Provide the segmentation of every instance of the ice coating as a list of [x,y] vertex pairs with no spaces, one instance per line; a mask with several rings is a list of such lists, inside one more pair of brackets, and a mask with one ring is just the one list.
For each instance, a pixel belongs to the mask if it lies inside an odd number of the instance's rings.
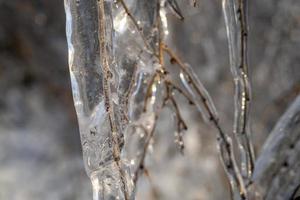
[[[154,65],[153,53],[156,44],[154,35],[155,29],[156,10],[154,1],[139,1],[135,5],[127,1],[129,8],[134,15],[135,22],[123,7],[110,1],[102,0],[65,0],[65,6],[67,21],[66,27],[69,53],[69,64],[73,95],[80,131],[84,162],[87,173],[91,179],[93,187],[93,200],[104,199],[132,199],[134,195],[133,177],[136,171],[129,162],[140,163],[138,144],[135,152],[127,153],[127,149],[132,146],[132,142],[138,134],[139,138],[140,131],[127,128],[129,122],[153,129],[154,119],[153,108],[144,113],[142,109],[146,93],[147,84],[155,70]],[[149,103],[149,107],[156,102],[155,97]],[[142,139],[139,144],[145,144]],[[124,144],[124,136],[127,140]],[[149,9],[150,5],[154,9]]]
[[113,43],[112,2],[108,1],[81,0],[66,0],[65,5],[67,20],[67,33],[69,49],[69,63],[73,94],[79,124],[85,168],[92,181],[94,189],[94,199],[129,199],[130,193],[126,178],[126,168],[120,161],[120,154],[123,138],[120,132],[119,110],[117,106],[118,102],[117,90],[119,82],[117,65],[114,64]]
[[248,180],[252,173],[254,164],[254,155],[250,132],[249,114],[251,95],[251,89],[249,81],[247,57],[247,37],[248,33],[247,20],[247,0],[241,0],[237,1],[231,0],[223,0],[222,3],[228,42],[229,51],[230,65],[235,87],[235,97],[234,101],[235,105],[234,112],[234,126],[233,131],[237,139],[239,149],[241,158],[241,170],[245,179]]
[[[189,65],[182,62],[178,57],[165,43],[168,39],[168,27],[165,8],[170,9],[180,19],[184,19],[175,1],[161,1],[150,0],[128,1],[120,0],[116,2],[101,0],[65,0],[67,17],[67,31],[69,47],[69,62],[74,100],[79,122],[85,167],[93,185],[94,199],[134,199],[134,192],[139,173],[144,170],[144,161],[153,136],[159,113],[168,102],[172,107],[177,119],[178,132],[175,136],[177,144],[183,149],[182,131],[188,129],[182,119],[176,102],[173,96],[173,91],[178,91],[197,107],[206,121],[210,121],[217,129],[219,133],[219,145],[225,168],[237,186],[240,193],[244,195],[244,185],[235,162],[231,142],[219,125],[217,111],[208,93]],[[176,63],[181,72],[179,76],[188,93],[186,93],[179,88],[169,79],[164,60],[165,53],[169,56],[172,64]]]

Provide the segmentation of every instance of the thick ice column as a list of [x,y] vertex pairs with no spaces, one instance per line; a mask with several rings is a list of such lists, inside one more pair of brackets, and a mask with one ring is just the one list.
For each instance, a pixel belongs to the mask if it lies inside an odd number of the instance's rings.
[[120,159],[120,154],[123,142],[123,137],[120,128],[120,121],[118,102],[118,85],[120,81],[117,73],[118,69],[114,62],[113,37],[112,2],[104,0],[65,0],[65,6],[67,18],[67,34],[69,50],[69,63],[73,94],[79,124],[85,168],[92,181],[94,189],[94,199],[128,199],[130,195],[129,187],[126,178],[127,173],[126,168],[122,163]]
[[[69,63],[73,94],[79,124],[85,168],[93,184],[94,199],[132,199],[134,195],[134,180],[137,166],[132,166],[131,160],[138,161],[140,156],[139,151],[142,146],[133,142],[134,138],[139,137],[139,133],[132,129],[128,129],[128,124],[138,124],[142,126],[147,126],[153,122],[154,109],[148,109],[146,113],[143,111],[146,92],[148,84],[157,66],[155,57],[157,46],[156,27],[157,13],[157,0],[141,0],[136,2],[130,1],[114,3],[110,0],[65,0],[65,6],[67,18],[67,35],[69,50]],[[132,154],[128,148],[134,148]],[[143,139],[137,143],[144,144]],[[128,147],[123,149],[124,144]]]

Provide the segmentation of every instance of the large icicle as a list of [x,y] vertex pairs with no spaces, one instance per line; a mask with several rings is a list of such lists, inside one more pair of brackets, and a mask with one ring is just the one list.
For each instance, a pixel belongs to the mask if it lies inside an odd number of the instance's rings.
[[128,174],[127,166],[122,163],[120,157],[123,141],[123,135],[121,132],[120,110],[118,96],[118,86],[121,81],[118,74],[120,70],[114,62],[113,37],[112,1],[100,0],[65,0],[65,6],[67,18],[67,34],[69,50],[69,63],[74,101],[77,113],[80,131],[85,168],[92,181],[94,200],[103,199],[130,199],[132,189],[129,181],[127,180]]
[[[74,101],[79,122],[85,168],[93,184],[94,200],[103,199],[130,199],[134,198],[136,174],[143,157],[145,143],[150,142],[146,132],[153,132],[156,118],[154,113],[162,104],[160,82],[156,78],[152,90],[151,99],[146,105],[148,110],[144,112],[144,100],[147,95],[147,87],[157,67],[157,61],[154,54],[157,48],[156,20],[157,16],[157,0],[140,0],[135,3],[131,1],[122,1],[114,2],[110,0],[65,0],[65,7],[67,18],[67,34],[69,50],[69,63]],[[134,125],[128,127],[128,123]]]
[[244,179],[249,180],[253,171],[254,155],[253,148],[250,136],[249,115],[249,111],[251,94],[251,90],[249,82],[248,74],[247,51],[247,17],[247,0],[224,0],[222,2],[228,40],[231,70],[234,81],[235,87],[234,130],[234,135],[236,136],[241,156],[241,168]]

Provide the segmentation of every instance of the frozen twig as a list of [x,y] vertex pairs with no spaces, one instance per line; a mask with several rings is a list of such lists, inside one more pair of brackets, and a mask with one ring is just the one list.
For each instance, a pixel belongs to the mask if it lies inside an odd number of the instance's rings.
[[248,15],[248,0],[238,0],[238,6],[237,15],[239,20],[240,28],[240,34],[239,32],[240,38],[240,66],[239,64],[240,71],[240,75],[242,82],[242,87],[240,96],[240,118],[236,125],[237,126],[235,131],[238,135],[241,144],[245,150],[245,155],[246,159],[245,166],[246,170],[245,174],[249,179],[252,174],[254,166],[254,159],[255,161],[254,155],[253,146],[250,133],[249,116],[251,96],[251,88],[249,80],[248,59]]
[[225,21],[227,33],[229,50],[230,63],[231,71],[233,76],[235,88],[234,109],[234,125],[233,130],[235,138],[236,137],[241,157],[241,169],[244,180],[248,182],[253,170],[254,155],[253,148],[250,136],[249,114],[251,94],[251,90],[249,82],[247,55],[247,39],[248,35],[247,14],[247,0],[238,0],[236,5],[236,0],[223,0],[222,2]]
[[177,123],[176,125],[176,129],[177,129],[175,133],[175,141],[178,145],[181,153],[183,154],[184,149],[183,132],[184,130],[185,132],[188,128],[185,122],[182,117],[181,113],[180,113],[178,105],[176,101],[173,96],[173,90],[171,90],[175,88],[171,85],[172,83],[170,82],[166,82],[166,86],[167,96],[165,102],[169,101],[174,110]]
[[[206,113],[206,114],[209,120],[218,131],[219,135],[218,136],[218,143],[220,152],[221,160],[230,180],[232,186],[232,190],[238,193],[239,196],[243,199],[245,199],[247,194],[246,193],[245,185],[236,162],[235,156],[233,150],[231,139],[229,137],[220,126],[218,117],[216,112],[215,107],[209,95],[201,83],[196,77],[191,74],[192,72],[187,69],[187,67],[171,49],[164,45],[164,50],[168,53],[171,58],[171,63],[175,63],[179,66],[183,73],[183,76],[187,76],[188,82],[187,80],[188,87],[192,87],[200,97],[203,105],[203,109],[202,112]],[[194,99],[191,101],[194,102]]]

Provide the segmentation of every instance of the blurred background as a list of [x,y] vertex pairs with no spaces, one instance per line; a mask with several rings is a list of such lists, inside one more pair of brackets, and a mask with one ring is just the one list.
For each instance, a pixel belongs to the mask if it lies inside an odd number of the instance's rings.
[[[92,198],[91,186],[83,168],[79,133],[72,98],[67,61],[67,45],[65,35],[65,20],[63,0],[0,0],[0,200],[79,200]],[[252,0],[250,4],[250,18],[249,57],[253,95],[251,119],[254,144],[257,155],[277,120],[289,104],[300,92],[300,1],[294,0],[279,1],[275,0],[268,1]],[[200,200],[229,199],[228,184],[218,157],[215,139],[217,134],[214,129],[204,124],[200,116],[193,112],[193,108],[183,103],[181,109],[190,129],[185,133],[185,156],[181,155],[173,143],[174,139],[172,131],[174,125],[167,119],[168,112],[164,113],[155,138],[153,151],[147,160],[151,181],[143,177],[139,183],[137,199],[173,199]],[[233,114],[233,84],[229,68],[228,51],[224,22],[221,7],[221,0],[199,0],[198,8],[192,8],[183,0],[179,0],[185,20],[182,22],[169,15],[172,26],[170,40],[174,49],[183,60],[191,64],[204,84],[208,88],[220,114],[222,125],[228,132],[232,132]]]

